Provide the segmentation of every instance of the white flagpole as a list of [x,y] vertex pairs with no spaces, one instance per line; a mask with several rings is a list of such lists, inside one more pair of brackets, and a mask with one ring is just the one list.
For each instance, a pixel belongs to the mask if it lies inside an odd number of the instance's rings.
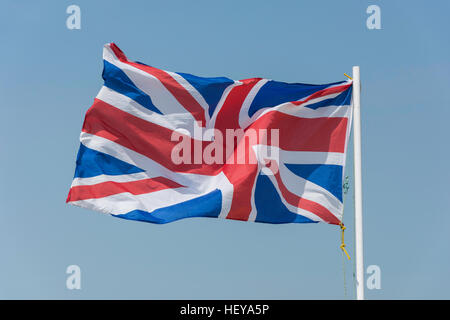
[[353,125],[354,147],[354,176],[355,212],[355,232],[356,278],[356,296],[357,300],[364,300],[364,274],[363,251],[363,235],[362,212],[362,190],[361,155],[361,130],[360,107],[360,93],[361,89],[360,82],[360,71],[359,66],[353,66]]

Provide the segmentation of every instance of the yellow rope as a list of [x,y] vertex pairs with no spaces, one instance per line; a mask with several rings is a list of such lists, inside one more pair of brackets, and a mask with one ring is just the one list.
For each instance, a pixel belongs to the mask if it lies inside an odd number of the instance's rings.
[[349,260],[351,259],[346,249],[344,248],[346,247],[344,239],[344,232],[346,228],[342,222],[341,221],[339,225],[341,229],[341,242],[340,249],[344,252],[348,259]]
[[352,79],[352,77],[351,77],[345,73],[343,74],[350,79],[351,81]]

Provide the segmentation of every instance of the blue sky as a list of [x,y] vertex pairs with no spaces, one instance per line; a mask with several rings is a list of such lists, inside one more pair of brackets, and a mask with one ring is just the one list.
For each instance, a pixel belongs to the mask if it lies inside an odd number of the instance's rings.
[[[224,76],[237,79],[259,76],[289,82],[324,83],[344,80],[343,72],[350,73],[353,65],[361,66],[362,88],[362,110],[365,264],[381,266],[382,290],[366,290],[368,299],[450,299],[450,203],[448,159],[450,155],[448,125],[450,114],[450,44],[448,40],[450,3],[446,1],[364,1],[167,1],[5,1],[0,12],[0,35],[2,40],[0,86],[0,298],[75,299],[79,298],[194,299],[252,298],[259,299],[344,299],[343,270],[338,227],[324,224],[269,225],[210,219],[188,219],[165,225],[155,225],[124,220],[66,205],[65,200],[73,175],[79,135],[85,113],[102,84],[102,45],[113,40],[132,59],[170,70],[205,76]],[[80,265],[82,274],[82,290],[66,290],[66,267],[72,264]],[[352,188],[346,202],[345,216],[347,245],[353,258],[353,223]],[[366,8],[372,4],[380,5],[382,30],[368,30]],[[66,9],[71,3],[81,7],[81,30],[68,30]],[[353,262],[346,262],[348,298],[353,298]],[[349,152],[347,171],[352,179],[352,160]]]

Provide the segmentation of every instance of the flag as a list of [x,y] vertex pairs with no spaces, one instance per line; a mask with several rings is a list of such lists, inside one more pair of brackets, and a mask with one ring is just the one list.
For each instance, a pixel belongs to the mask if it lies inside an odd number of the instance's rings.
[[269,223],[301,223],[322,222],[338,225],[342,219],[343,205],[342,187],[348,139],[351,125],[352,81],[344,81],[318,85],[282,82],[261,78],[253,78],[236,81],[223,77],[201,77],[185,73],[167,71],[139,62],[130,61],[114,43],[105,44],[103,51],[103,86],[86,114],[80,137],[81,142],[76,161],[75,175],[66,201],[70,204],[98,211],[122,218],[157,223],[165,223],[188,217],[210,217]]

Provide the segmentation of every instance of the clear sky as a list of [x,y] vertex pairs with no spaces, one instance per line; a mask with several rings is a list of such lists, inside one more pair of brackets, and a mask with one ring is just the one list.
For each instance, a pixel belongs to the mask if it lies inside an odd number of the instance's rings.
[[[338,227],[324,224],[271,225],[212,219],[188,219],[164,225],[128,221],[66,205],[65,201],[73,175],[80,131],[85,113],[102,84],[102,45],[113,41],[132,59],[165,69],[205,76],[225,76],[238,80],[258,76],[289,82],[324,83],[345,80],[343,73],[351,73],[352,65],[360,65],[362,81],[362,110],[365,264],[381,267],[381,290],[365,290],[369,299],[450,298],[450,195],[448,161],[449,157],[450,81],[449,1],[364,0],[328,1],[78,1],[4,1],[0,13],[0,209],[0,298],[74,299],[79,298],[165,298],[345,299]],[[346,236],[348,247],[353,259],[353,223],[352,188],[347,197],[344,222],[348,225]],[[81,267],[82,290],[66,290],[66,267],[73,264]],[[371,3],[381,7],[381,30],[366,29],[366,9]],[[66,9],[71,3],[81,7],[81,30],[68,30]],[[352,261],[346,263],[348,298],[354,298]],[[350,148],[347,172],[353,178]]]

